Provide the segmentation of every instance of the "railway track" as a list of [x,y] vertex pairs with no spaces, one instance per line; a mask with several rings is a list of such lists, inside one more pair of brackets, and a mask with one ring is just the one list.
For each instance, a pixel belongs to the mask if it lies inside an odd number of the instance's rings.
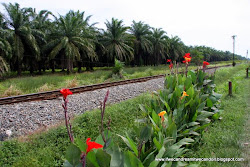
[[[31,101],[44,100],[54,99],[60,96],[62,96],[60,92],[60,90],[53,90],[55,91],[50,91],[37,93],[22,95],[8,97],[0,98],[0,105],[11,104],[15,103]],[[145,77],[120,81],[104,83],[91,85],[83,86],[72,88],[69,89],[75,94],[76,93],[78,93],[85,92],[114,86],[123,85],[133,83],[144,82],[149,80],[158,78],[165,77],[165,75],[161,74],[163,75],[158,75]],[[232,66],[230,65],[225,65],[223,66],[213,67],[205,69],[208,70],[215,69],[223,67]]]

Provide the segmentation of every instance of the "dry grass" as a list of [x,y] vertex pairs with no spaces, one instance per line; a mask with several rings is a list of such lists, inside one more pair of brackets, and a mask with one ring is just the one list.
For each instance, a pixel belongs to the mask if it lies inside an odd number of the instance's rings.
[[76,78],[72,79],[74,80],[67,80],[66,83],[66,88],[70,88],[77,87],[79,83],[78,82]]
[[53,89],[53,86],[46,83],[44,85],[37,89],[37,92],[44,92],[49,91]]
[[11,85],[7,90],[5,90],[2,96],[3,97],[14,96],[23,94],[22,91],[17,88],[16,87],[15,85]]

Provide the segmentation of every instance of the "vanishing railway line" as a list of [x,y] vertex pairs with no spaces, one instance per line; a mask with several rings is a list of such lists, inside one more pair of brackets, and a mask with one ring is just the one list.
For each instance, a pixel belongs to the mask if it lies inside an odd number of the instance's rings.
[[[54,99],[60,96],[62,96],[59,90],[53,90],[55,91],[51,91],[36,93],[23,95],[15,96],[0,98],[0,105],[11,104],[15,103],[31,101],[44,100]],[[165,77],[165,76],[163,73],[162,75],[158,75],[145,77],[134,79],[125,80],[113,82],[104,83],[91,85],[83,86],[72,88],[69,89],[75,94],[76,93],[78,93],[85,92],[114,86],[123,85],[132,83],[145,82],[149,80],[158,78]],[[223,67],[232,66],[230,65],[225,65],[223,66],[213,67],[205,69],[208,70],[215,69]]]

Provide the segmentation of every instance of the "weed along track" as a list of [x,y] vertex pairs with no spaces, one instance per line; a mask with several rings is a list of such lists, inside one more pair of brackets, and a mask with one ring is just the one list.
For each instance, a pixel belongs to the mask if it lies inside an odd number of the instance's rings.
[[[53,90],[55,91],[51,91],[36,93],[23,95],[15,96],[0,98],[0,105],[10,104],[24,102],[30,101],[47,100],[54,99],[60,96],[61,96],[59,90]],[[96,90],[99,89],[106,88],[114,86],[123,85],[133,83],[146,82],[146,81],[158,78],[164,77],[165,75],[161,74],[163,75],[158,75],[145,77],[141,78],[125,80],[121,81],[111,82],[98,84],[83,86],[73,88],[69,89],[75,94],[75,93],[79,93]],[[209,73],[213,73],[214,69],[218,69],[217,68],[230,66],[232,65],[225,65],[223,66],[222,66],[207,68],[207,72]]]

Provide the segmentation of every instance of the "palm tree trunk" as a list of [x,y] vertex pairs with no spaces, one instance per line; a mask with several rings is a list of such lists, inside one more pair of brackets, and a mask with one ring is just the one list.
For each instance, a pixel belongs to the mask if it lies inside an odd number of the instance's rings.
[[22,71],[21,68],[21,64],[19,60],[17,63],[18,76],[20,76]]
[[78,61],[77,65],[78,63],[78,73],[80,73],[81,72],[82,62]]
[[38,63],[38,67],[39,73],[37,73],[41,75],[42,73],[42,65],[40,60]]
[[52,68],[51,66],[52,69],[52,73],[56,72],[55,71],[55,61],[53,59],[51,63],[52,65],[51,64]]

